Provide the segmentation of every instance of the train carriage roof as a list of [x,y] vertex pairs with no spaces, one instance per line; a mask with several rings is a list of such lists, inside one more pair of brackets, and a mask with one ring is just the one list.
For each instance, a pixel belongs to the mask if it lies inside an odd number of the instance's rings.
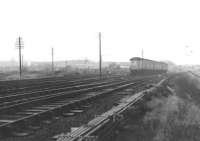
[[131,61],[136,61],[145,60],[157,63],[162,63],[166,65],[167,65],[167,63],[156,61],[143,58],[139,57],[134,57],[129,60]]

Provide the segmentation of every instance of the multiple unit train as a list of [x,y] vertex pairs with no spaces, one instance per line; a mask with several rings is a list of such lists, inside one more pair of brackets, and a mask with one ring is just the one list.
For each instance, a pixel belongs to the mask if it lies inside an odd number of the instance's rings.
[[151,60],[138,57],[134,57],[129,60],[131,61],[130,70],[131,74],[135,75],[142,74],[142,75],[147,74],[155,74],[166,73],[168,68],[168,65],[167,64],[163,62],[159,62]]

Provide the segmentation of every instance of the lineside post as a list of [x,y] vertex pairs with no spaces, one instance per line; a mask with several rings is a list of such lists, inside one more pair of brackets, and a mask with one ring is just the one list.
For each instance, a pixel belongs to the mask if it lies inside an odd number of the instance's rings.
[[143,62],[144,58],[143,60],[144,57],[143,54],[144,56],[143,49],[142,47],[142,53],[141,51],[142,59],[142,63],[141,61],[142,65],[141,63],[142,71],[143,74],[144,72],[143,73],[144,69],[143,67],[144,67]]
[[102,60],[101,47],[101,32],[99,32],[99,73],[100,79],[102,76]]
[[52,60],[52,74],[54,71],[54,51],[53,47],[51,52]]
[[22,59],[21,50],[23,47],[23,45],[22,38],[20,37],[17,38],[16,46],[19,50],[19,72],[20,78],[19,76],[20,80],[22,76]]

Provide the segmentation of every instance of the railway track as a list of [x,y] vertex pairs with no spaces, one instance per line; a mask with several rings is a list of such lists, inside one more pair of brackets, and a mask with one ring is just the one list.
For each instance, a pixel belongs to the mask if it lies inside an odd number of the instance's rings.
[[[39,81],[36,83],[31,84],[33,83],[31,83],[24,86],[23,84],[19,84],[19,86],[17,87],[12,87],[8,84],[7,86],[12,88],[1,89],[0,92],[0,94],[5,94],[9,93],[26,91],[30,90],[34,90],[46,88],[57,86],[75,84],[81,82],[79,83],[84,82],[88,82],[94,80],[94,81],[100,79],[97,77],[92,77],[88,78],[81,78],[77,79],[79,78],[73,79],[57,79],[49,81]],[[106,78],[105,76],[104,78]]]
[[0,81],[0,88],[3,89],[12,89],[17,88],[24,87],[32,85],[39,85],[43,83],[50,83],[52,82],[62,80],[60,81],[65,80],[70,80],[79,79],[88,78],[86,77],[68,77],[70,78],[64,77],[49,77],[47,78],[43,78],[31,79],[15,80]]
[[24,85],[31,83],[31,84],[36,83],[39,81],[42,82],[50,82],[54,80],[66,80],[66,79],[70,80],[84,78],[95,77],[98,75],[75,75],[77,76],[73,75],[74,76],[70,75],[71,76],[67,75],[69,76],[51,76],[47,77],[35,78],[25,79],[17,80],[19,79],[13,80],[0,80],[0,85],[3,84],[9,85],[10,84],[14,86],[18,85],[16,83],[24,84],[22,83],[26,84]]
[[[30,97],[24,101],[17,102],[11,98],[10,104],[4,106],[0,108],[0,129],[1,133],[9,133],[16,132],[21,126],[25,127],[23,129],[34,127],[36,123],[40,123],[47,118],[48,119],[54,117],[58,115],[70,116],[70,111],[77,112],[82,111],[76,108],[82,108],[87,107],[87,103],[101,97],[106,95],[126,88],[134,85],[137,86],[142,85],[150,79],[145,79],[132,81],[130,80],[124,81],[114,81],[98,83],[80,86],[78,90],[74,90],[66,92],[58,92],[47,94],[42,95],[44,96]],[[23,135],[26,133],[18,132],[17,135]],[[35,129],[38,126],[36,125]]]
[[[1,91],[0,92],[0,96],[9,95],[15,95],[23,93],[31,93],[31,92],[47,90],[52,89],[56,89],[65,87],[76,86],[74,85],[88,84],[94,82],[96,82],[108,79],[108,77],[104,77],[100,79],[97,77],[93,78],[81,79],[69,81],[68,80],[62,81],[55,81],[51,83],[46,83],[42,85],[34,86],[25,87],[10,89],[5,90]],[[114,78],[118,78],[116,77],[110,77],[110,79]]]
[[0,97],[0,110],[4,109],[4,107],[11,107],[13,105],[17,104],[19,105],[21,103],[32,100],[41,100],[41,98],[47,98],[51,96],[62,94],[63,92],[72,93],[73,93],[75,89],[76,91],[79,90],[88,88],[93,87],[104,85],[114,82],[117,82],[121,80],[103,80],[99,82],[91,82],[88,84],[77,84],[72,86],[68,86],[59,88],[53,88],[35,91],[19,94],[14,94],[6,96],[4,96]]
[[156,90],[156,88],[161,86],[166,80],[167,79],[163,79],[155,86],[157,87],[153,87],[147,90],[144,90],[132,96],[128,96],[130,97],[123,101],[119,104],[120,105],[114,107],[108,111],[99,116],[98,116],[89,122],[85,125],[70,133],[58,137],[57,141],[75,141],[92,140],[97,141],[95,140],[103,141],[112,136],[114,134],[112,133],[115,127],[120,120],[121,114],[122,114],[131,106],[138,103],[144,97],[148,95],[152,95],[152,91]]
[[[75,81],[80,81],[86,79],[84,80],[91,79],[97,79],[100,77],[96,75],[87,75],[85,76],[77,76],[71,77],[73,76],[65,77],[54,77],[44,78],[32,79],[18,80],[0,81],[0,93],[2,92],[11,91],[15,91],[19,89],[20,90],[33,89],[34,87],[38,87],[45,86],[45,84],[48,88],[51,84],[52,87],[53,85],[54,84],[62,82]],[[106,76],[105,74],[104,78],[107,77],[117,77],[116,75],[110,76]]]

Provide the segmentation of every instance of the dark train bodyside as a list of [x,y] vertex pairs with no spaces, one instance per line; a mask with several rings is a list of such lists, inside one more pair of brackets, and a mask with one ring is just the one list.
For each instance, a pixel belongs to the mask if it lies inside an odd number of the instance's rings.
[[130,73],[133,75],[144,75],[155,74],[159,74],[166,73],[168,69],[168,65],[167,64],[163,62],[159,62],[151,60],[138,57],[134,57],[130,59],[131,63],[130,68]]

